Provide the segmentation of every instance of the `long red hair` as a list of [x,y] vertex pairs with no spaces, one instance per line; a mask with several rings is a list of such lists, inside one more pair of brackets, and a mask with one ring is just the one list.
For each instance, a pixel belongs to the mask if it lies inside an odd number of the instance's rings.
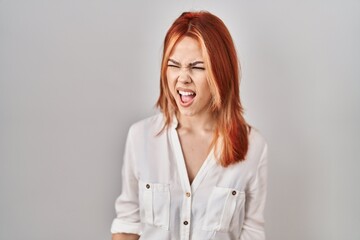
[[225,167],[245,159],[248,149],[248,136],[250,127],[246,122],[243,116],[243,108],[240,101],[239,82],[240,84],[240,65],[237,56],[235,47],[231,36],[223,21],[216,16],[208,12],[201,11],[199,12],[184,12],[178,17],[169,29],[165,37],[162,58],[160,84],[160,94],[157,105],[161,110],[165,118],[165,127],[171,126],[172,118],[177,111],[177,106],[168,88],[166,73],[168,60],[173,48],[182,37],[187,36],[194,38],[199,42],[202,49],[205,66],[208,75],[207,77],[213,99],[211,105],[211,110],[215,117],[217,122],[213,139],[212,146],[216,145],[217,140],[221,138],[221,149],[219,157],[220,164]]

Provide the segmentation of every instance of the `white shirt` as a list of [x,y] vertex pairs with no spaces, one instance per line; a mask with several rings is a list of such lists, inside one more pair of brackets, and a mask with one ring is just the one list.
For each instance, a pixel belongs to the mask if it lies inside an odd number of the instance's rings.
[[170,128],[164,130],[161,134],[157,135],[162,128],[164,123],[163,115],[159,114],[134,124],[130,128],[126,143],[122,173],[122,191],[115,204],[117,216],[113,221],[111,228],[111,233],[133,233],[141,235],[140,239],[149,240],[206,240],[210,239],[229,240],[239,239],[244,240],[265,240],[263,215],[266,195],[267,155],[267,144],[265,140],[256,129],[252,128],[249,137],[249,148],[245,161],[233,164],[225,168],[218,164],[214,150],[211,151],[191,184],[190,184],[178,135],[176,130],[177,122],[175,118]]

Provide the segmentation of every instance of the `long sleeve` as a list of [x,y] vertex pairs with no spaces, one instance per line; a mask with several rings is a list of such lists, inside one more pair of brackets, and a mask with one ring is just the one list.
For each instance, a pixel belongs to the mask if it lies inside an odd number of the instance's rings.
[[135,158],[134,143],[131,128],[130,128],[126,142],[125,150],[122,169],[122,191],[119,197],[116,199],[115,206],[117,216],[112,223],[111,229],[111,233],[127,233],[140,234],[140,225],[141,227],[140,218],[139,207],[138,188],[137,167],[137,163]]
[[264,210],[266,198],[267,184],[267,167],[268,155],[267,144],[265,144],[260,160],[255,178],[251,183],[247,192],[246,191],[245,213],[245,217],[242,232],[239,240],[265,240],[264,219]]

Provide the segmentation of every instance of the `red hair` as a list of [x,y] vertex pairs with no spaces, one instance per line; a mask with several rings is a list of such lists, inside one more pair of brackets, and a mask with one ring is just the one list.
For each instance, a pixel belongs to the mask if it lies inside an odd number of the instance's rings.
[[243,108],[240,101],[239,82],[240,84],[240,67],[235,48],[231,35],[222,20],[208,12],[202,11],[200,12],[184,12],[178,17],[169,29],[165,37],[164,44],[161,68],[160,87],[160,94],[157,105],[161,110],[165,118],[165,127],[169,127],[172,121],[173,114],[178,112],[176,103],[172,96],[168,87],[166,75],[167,63],[171,52],[173,48],[180,39],[186,36],[192,37],[198,41],[202,49],[206,69],[209,69],[207,78],[211,93],[213,97],[211,105],[211,110],[215,116],[216,122],[215,132],[211,146],[214,146],[219,138],[222,140],[220,156],[219,157],[220,164],[225,167],[245,159],[248,149],[248,135],[250,129],[243,116]]

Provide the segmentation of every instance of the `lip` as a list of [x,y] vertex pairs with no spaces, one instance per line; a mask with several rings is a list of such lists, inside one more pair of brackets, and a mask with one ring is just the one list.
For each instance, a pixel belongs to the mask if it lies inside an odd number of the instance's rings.
[[192,92],[196,94],[196,92],[195,91],[188,88],[185,88],[180,87],[176,88],[177,93],[178,92],[181,91],[188,92]]
[[[194,91],[190,89],[184,88],[178,87],[180,88],[176,88],[177,96],[178,101],[181,106],[184,107],[188,107],[193,103],[195,98],[196,98],[196,95],[195,91]],[[194,98],[190,101],[186,103],[184,103],[181,99],[179,92],[180,91],[186,92],[190,92],[195,93],[195,94]]]

